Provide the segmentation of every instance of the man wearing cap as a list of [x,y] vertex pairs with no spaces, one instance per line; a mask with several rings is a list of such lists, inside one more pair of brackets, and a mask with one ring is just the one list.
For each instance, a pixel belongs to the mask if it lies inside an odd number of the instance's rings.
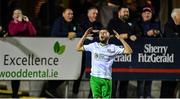
[[[154,21],[153,18],[153,12],[151,8],[146,6],[147,7],[143,7],[141,13],[141,18],[137,23],[137,25],[139,29],[138,28],[141,37],[150,38],[158,38],[162,36],[160,30],[160,26],[159,22]],[[138,98],[150,98],[151,96],[151,89],[152,81],[148,80],[149,81],[145,80],[138,80],[137,83],[137,94]]]
[[141,37],[148,37],[153,38],[151,37],[155,38],[153,37],[157,38],[162,36],[161,32],[160,31],[160,23],[155,21],[154,19],[153,12],[152,8],[150,7],[143,7],[141,14],[141,19],[137,22],[140,32]]

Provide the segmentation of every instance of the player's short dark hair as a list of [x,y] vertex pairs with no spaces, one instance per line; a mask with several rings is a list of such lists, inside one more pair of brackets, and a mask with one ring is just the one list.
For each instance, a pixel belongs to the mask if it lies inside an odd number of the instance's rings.
[[103,27],[99,30],[109,30],[107,28]]
[[100,29],[100,31],[103,30],[107,30],[109,33],[110,34],[109,30],[106,28],[104,27]]

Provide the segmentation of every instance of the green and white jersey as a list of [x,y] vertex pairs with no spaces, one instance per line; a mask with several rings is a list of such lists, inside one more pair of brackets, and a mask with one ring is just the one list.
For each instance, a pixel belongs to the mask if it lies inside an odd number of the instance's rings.
[[85,45],[83,46],[85,51],[90,51],[91,53],[91,60],[92,58],[91,65],[92,65],[91,69],[91,73],[90,75],[97,77],[109,79],[112,79],[111,75],[112,73],[112,66],[114,59],[117,54],[119,54],[123,53],[124,48],[121,46],[117,46],[113,44],[101,45],[103,44],[95,42],[87,45]]

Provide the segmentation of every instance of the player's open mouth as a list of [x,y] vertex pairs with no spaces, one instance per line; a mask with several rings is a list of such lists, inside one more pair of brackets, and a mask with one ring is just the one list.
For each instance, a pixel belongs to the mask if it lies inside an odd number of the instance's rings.
[[100,39],[104,39],[103,35],[102,37],[101,35]]

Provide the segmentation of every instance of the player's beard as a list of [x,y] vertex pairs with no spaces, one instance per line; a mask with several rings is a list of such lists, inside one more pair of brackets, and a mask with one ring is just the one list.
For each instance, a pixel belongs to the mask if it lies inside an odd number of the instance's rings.
[[102,39],[104,40],[100,40],[99,39],[100,43],[105,44],[107,44],[108,40],[109,39]]

